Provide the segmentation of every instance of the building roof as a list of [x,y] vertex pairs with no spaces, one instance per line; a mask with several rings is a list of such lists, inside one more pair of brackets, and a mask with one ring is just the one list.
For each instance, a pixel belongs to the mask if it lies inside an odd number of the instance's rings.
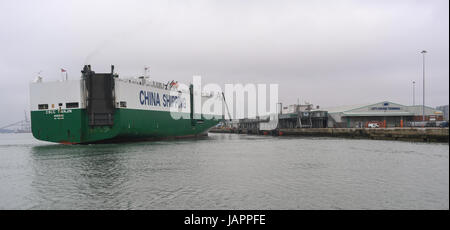
[[324,110],[328,110],[328,113],[335,113],[346,112],[362,108],[376,105],[384,103],[387,103],[392,104],[398,106],[405,106],[403,105],[387,101],[381,101],[383,102],[373,103],[360,104],[354,105],[350,105],[334,107],[324,109]]
[[336,113],[348,111],[359,108],[372,105],[372,103],[369,103],[367,104],[348,105],[340,106],[325,108],[322,109],[329,112],[327,113]]
[[[386,101],[376,103],[364,104],[344,106],[334,107],[326,109],[330,114],[337,113],[342,115],[340,116],[417,116],[422,114],[422,105],[412,106],[408,106]],[[442,115],[443,113],[436,109],[426,106],[425,107],[425,115]]]
[[[443,113],[442,111],[431,107],[425,106],[425,115],[443,115]],[[408,110],[416,114],[422,114],[422,109],[423,109],[422,105],[417,105],[413,106],[408,106]]]
[[390,112],[384,111],[382,112],[371,112],[373,113],[367,112],[345,112],[344,111],[343,116],[414,116],[414,113],[410,112]]

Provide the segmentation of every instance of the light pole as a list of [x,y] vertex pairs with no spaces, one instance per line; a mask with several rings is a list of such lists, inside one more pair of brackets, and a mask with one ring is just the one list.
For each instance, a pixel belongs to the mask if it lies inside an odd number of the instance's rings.
[[413,106],[415,106],[415,81],[411,82],[413,83]]
[[421,121],[425,121],[425,55],[427,52],[428,51],[424,50],[420,53],[422,53],[423,59],[423,101],[422,112],[423,118],[422,116],[423,120]]

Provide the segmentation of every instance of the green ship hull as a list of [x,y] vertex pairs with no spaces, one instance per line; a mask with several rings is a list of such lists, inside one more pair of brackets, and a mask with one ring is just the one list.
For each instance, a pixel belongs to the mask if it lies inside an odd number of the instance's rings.
[[193,137],[205,135],[210,128],[218,124],[219,119],[204,119],[200,120],[184,119],[173,119],[169,113],[171,112],[117,108],[114,113],[113,125],[107,126],[90,126],[86,109],[74,109],[35,111],[31,111],[32,129],[32,133],[35,138],[40,140],[66,144],[77,144],[107,142],[130,141],[172,138]]

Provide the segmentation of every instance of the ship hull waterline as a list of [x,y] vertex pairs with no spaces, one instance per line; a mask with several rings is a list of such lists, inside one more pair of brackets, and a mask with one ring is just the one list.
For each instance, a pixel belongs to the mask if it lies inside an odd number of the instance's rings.
[[174,119],[170,113],[166,111],[159,111],[117,108],[114,113],[114,120],[113,125],[107,126],[90,126],[86,109],[74,109],[35,111],[31,111],[32,127],[32,133],[35,138],[39,140],[64,144],[80,144],[103,143],[142,141],[187,138],[193,138],[207,135],[208,130],[219,123],[220,119],[204,116],[198,120],[189,119],[189,114],[176,114],[183,118]]

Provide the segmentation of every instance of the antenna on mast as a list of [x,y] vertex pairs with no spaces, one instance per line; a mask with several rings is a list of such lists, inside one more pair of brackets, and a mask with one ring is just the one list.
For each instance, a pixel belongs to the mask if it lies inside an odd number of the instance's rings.
[[146,66],[144,68],[144,77],[148,77],[147,72],[149,68],[150,67]]
[[41,69],[38,73],[37,71],[37,75],[38,75],[34,81],[34,82],[38,83],[42,82],[42,77],[40,76],[43,71]]
[[[64,82],[64,80],[67,81],[68,79],[68,77],[67,70],[63,68],[61,68],[61,73],[63,80]],[[65,74],[65,79],[64,76],[64,72]]]

